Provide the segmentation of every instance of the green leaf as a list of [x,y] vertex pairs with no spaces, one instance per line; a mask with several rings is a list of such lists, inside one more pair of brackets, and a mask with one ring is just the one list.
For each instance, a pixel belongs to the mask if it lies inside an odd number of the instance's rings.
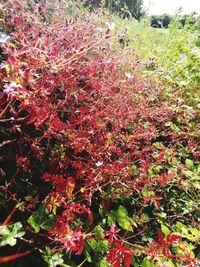
[[113,224],[111,223],[115,223],[116,222],[116,218],[117,214],[116,216],[116,211],[111,211],[108,216],[107,218],[107,222],[109,226]]
[[46,247],[46,251],[45,252],[42,256],[44,260],[45,260],[49,267],[55,267],[64,263],[64,260],[62,259],[63,255],[62,254],[57,252],[58,253],[52,254],[52,253],[50,248],[48,247]]
[[140,266],[136,261],[134,257],[132,259],[131,266],[136,267],[140,267]]
[[157,216],[161,218],[166,218],[167,214],[163,212],[159,212],[161,213],[156,213]]
[[122,227],[121,228],[127,231],[133,231],[132,226],[132,225],[128,219],[126,218],[117,218],[117,220],[118,224]]
[[25,233],[25,232],[21,223],[22,222],[18,222],[12,225],[4,225],[0,226],[0,247],[2,246],[11,245],[9,246],[14,246],[17,242],[16,238],[22,237]]
[[176,224],[177,229],[181,231],[180,232],[186,236],[188,236],[189,232],[188,234],[187,226],[183,225],[182,223],[178,221]]
[[170,267],[175,267],[175,266],[171,260],[166,261],[166,260],[162,262],[162,264]]
[[95,237],[100,238],[104,238],[105,237],[103,228],[99,225],[95,227],[94,232]]
[[116,216],[119,217],[123,218],[127,216],[128,214],[127,210],[122,206],[119,206],[116,212]]
[[152,262],[148,260],[144,259],[142,262],[141,267],[156,267],[156,265]]
[[111,265],[109,263],[108,264],[106,260],[101,260],[99,263],[99,267],[111,267]]
[[186,159],[185,162],[186,166],[189,170],[193,170],[194,166],[194,162],[192,160],[188,159]]
[[161,225],[161,228],[162,234],[163,232],[166,237],[169,233],[170,235],[170,231],[169,228],[164,225]]
[[98,241],[94,239],[90,238],[88,240],[87,238],[87,243],[92,250],[96,252],[105,253],[107,252],[110,247],[109,242],[106,240],[98,240]]
[[192,182],[191,185],[199,190],[200,190],[200,184],[197,182]]
[[195,182],[193,181],[198,182],[199,181],[200,183],[200,176],[193,176],[190,180],[190,182]]
[[170,121],[170,122],[165,123],[165,126],[169,126],[171,129],[173,131],[177,133],[180,133],[180,128],[175,124]]
[[27,221],[32,227],[35,231],[37,234],[40,230],[40,228],[46,230],[50,230],[53,226],[55,220],[55,216],[53,214],[49,214],[47,208],[43,205],[41,205],[35,213],[29,217]]
[[192,236],[191,240],[198,241],[200,236],[200,232],[197,228],[189,227],[189,231],[191,232],[191,236]]
[[95,251],[98,245],[97,241],[94,239],[90,238],[86,240],[87,244]]
[[186,177],[190,178],[194,176],[194,173],[192,171],[188,171],[182,170],[182,172]]
[[177,222],[176,225],[177,230],[181,233],[181,235],[191,241],[198,241],[200,235],[200,231],[196,228],[189,226],[184,225],[180,222]]
[[106,253],[110,247],[109,242],[106,240],[100,240],[97,242],[97,246],[96,251],[102,253]]
[[92,260],[91,256],[88,251],[85,251],[84,255],[85,253],[85,257],[88,262],[92,262]]
[[[122,229],[130,231],[133,231],[132,227],[132,223],[133,219],[128,216],[128,213],[125,207],[121,206],[119,206],[117,210],[118,211],[111,211],[109,215],[108,216],[108,224],[111,225],[111,222],[117,222]],[[137,225],[136,226],[137,228]]]
[[149,190],[146,188],[142,190],[142,194],[143,196],[148,198],[149,197],[153,196],[156,194],[154,192]]

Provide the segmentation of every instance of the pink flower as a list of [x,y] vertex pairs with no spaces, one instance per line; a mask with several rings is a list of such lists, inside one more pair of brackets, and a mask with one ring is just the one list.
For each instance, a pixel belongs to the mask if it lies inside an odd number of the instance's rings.
[[4,85],[4,89],[3,92],[7,94],[11,94],[15,95],[19,93],[14,89],[18,88],[22,88],[23,87],[19,84],[14,83],[16,82],[10,82],[12,83],[7,83]]
[[3,33],[2,33],[0,37],[0,43],[6,43],[11,37],[10,36]]
[[105,235],[109,237],[108,240],[111,245],[113,241],[113,240],[117,240],[118,239],[117,234],[120,230],[121,229],[116,228],[116,224],[114,223],[113,223],[110,228],[110,231],[105,231]]

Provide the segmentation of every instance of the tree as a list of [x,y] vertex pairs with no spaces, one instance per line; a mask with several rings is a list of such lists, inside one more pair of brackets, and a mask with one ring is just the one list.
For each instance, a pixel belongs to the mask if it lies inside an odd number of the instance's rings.
[[172,19],[172,17],[167,14],[162,14],[164,15],[152,16],[151,19],[151,26],[155,28],[168,28],[168,26],[170,22]]
[[86,0],[85,2],[85,6],[89,6],[91,10],[92,9],[98,7],[103,6],[111,10],[112,12],[116,12],[120,14],[124,17],[128,17],[132,16],[137,19],[141,18],[144,14],[143,5],[143,0]]
[[143,1],[141,0],[126,0],[122,1],[123,4],[123,1],[128,8],[131,14],[134,18],[138,19],[144,15],[143,6]]

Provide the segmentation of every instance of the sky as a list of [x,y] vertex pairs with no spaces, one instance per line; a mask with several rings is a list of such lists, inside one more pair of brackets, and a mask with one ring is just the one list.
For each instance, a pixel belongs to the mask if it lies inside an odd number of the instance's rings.
[[147,10],[149,15],[159,15],[164,13],[173,14],[174,14],[176,10],[180,7],[184,8],[183,9],[183,14],[187,14],[192,12],[195,11],[200,14],[200,0],[143,0],[144,6]]

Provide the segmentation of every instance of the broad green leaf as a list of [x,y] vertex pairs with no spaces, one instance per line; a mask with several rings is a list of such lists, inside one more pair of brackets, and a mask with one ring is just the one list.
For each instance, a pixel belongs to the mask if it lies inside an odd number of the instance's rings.
[[187,240],[194,241],[198,241],[200,236],[200,231],[197,229],[193,227],[188,227],[188,231],[190,232],[187,237],[189,239]]
[[95,227],[94,232],[95,237],[100,238],[104,238],[105,237],[103,228],[102,227],[98,225],[98,226]]
[[121,228],[127,231],[133,231],[132,226],[132,225],[129,220],[125,217],[126,218],[119,218],[121,217],[117,218],[117,220],[118,224],[122,227]]
[[140,265],[136,262],[134,256],[132,259],[131,266],[136,267],[140,267]]
[[176,226],[183,234],[188,235],[188,232],[187,227],[180,222],[178,222],[177,221]]
[[109,242],[106,240],[100,240],[97,242],[97,246],[96,250],[97,252],[106,253],[110,247]]
[[17,241],[16,239],[23,236],[25,233],[25,232],[21,223],[22,222],[18,222],[12,225],[4,225],[0,226],[0,247],[8,245],[13,246],[15,245]]
[[170,231],[169,228],[164,225],[161,225],[161,228],[162,234],[163,232],[166,237],[169,233],[170,235]]
[[36,233],[38,233],[40,230],[40,228],[46,230],[50,230],[53,226],[55,219],[54,215],[53,214],[49,214],[47,208],[43,205],[41,205],[35,213],[28,218],[27,222],[32,226]]
[[108,217],[108,224],[110,225],[111,222],[117,222],[120,226],[122,229],[126,230],[133,231],[132,227],[132,223],[133,219],[128,216],[128,212],[125,207],[121,206],[119,206],[117,210],[118,211],[111,211]]
[[62,254],[57,252],[58,253],[52,254],[52,253],[50,248],[48,247],[47,247],[45,252],[42,256],[44,260],[45,260],[49,267],[54,267],[59,266],[64,263],[64,260],[62,259],[63,255]]
[[177,221],[176,226],[177,228],[181,234],[183,236],[189,240],[192,241],[198,241],[200,235],[200,231],[196,228],[189,226],[183,225],[182,223],[178,222]]
[[92,250],[96,252],[106,253],[108,250],[110,246],[108,241],[106,240],[98,240],[98,241],[94,239],[90,238],[88,240],[87,238],[87,243]]
[[106,260],[101,260],[99,263],[99,267],[111,267],[111,265],[109,263],[108,264]]
[[95,251],[98,245],[97,241],[94,239],[90,238],[86,240],[88,245]]
[[116,222],[116,211],[111,211],[108,216],[107,219],[109,227],[111,225],[113,225],[111,224]]
[[127,216],[128,214],[127,210],[122,206],[119,206],[116,212],[116,216],[119,217],[123,218]]
[[194,164],[194,162],[192,160],[188,159],[186,159],[185,162],[186,166],[189,170],[193,170]]

